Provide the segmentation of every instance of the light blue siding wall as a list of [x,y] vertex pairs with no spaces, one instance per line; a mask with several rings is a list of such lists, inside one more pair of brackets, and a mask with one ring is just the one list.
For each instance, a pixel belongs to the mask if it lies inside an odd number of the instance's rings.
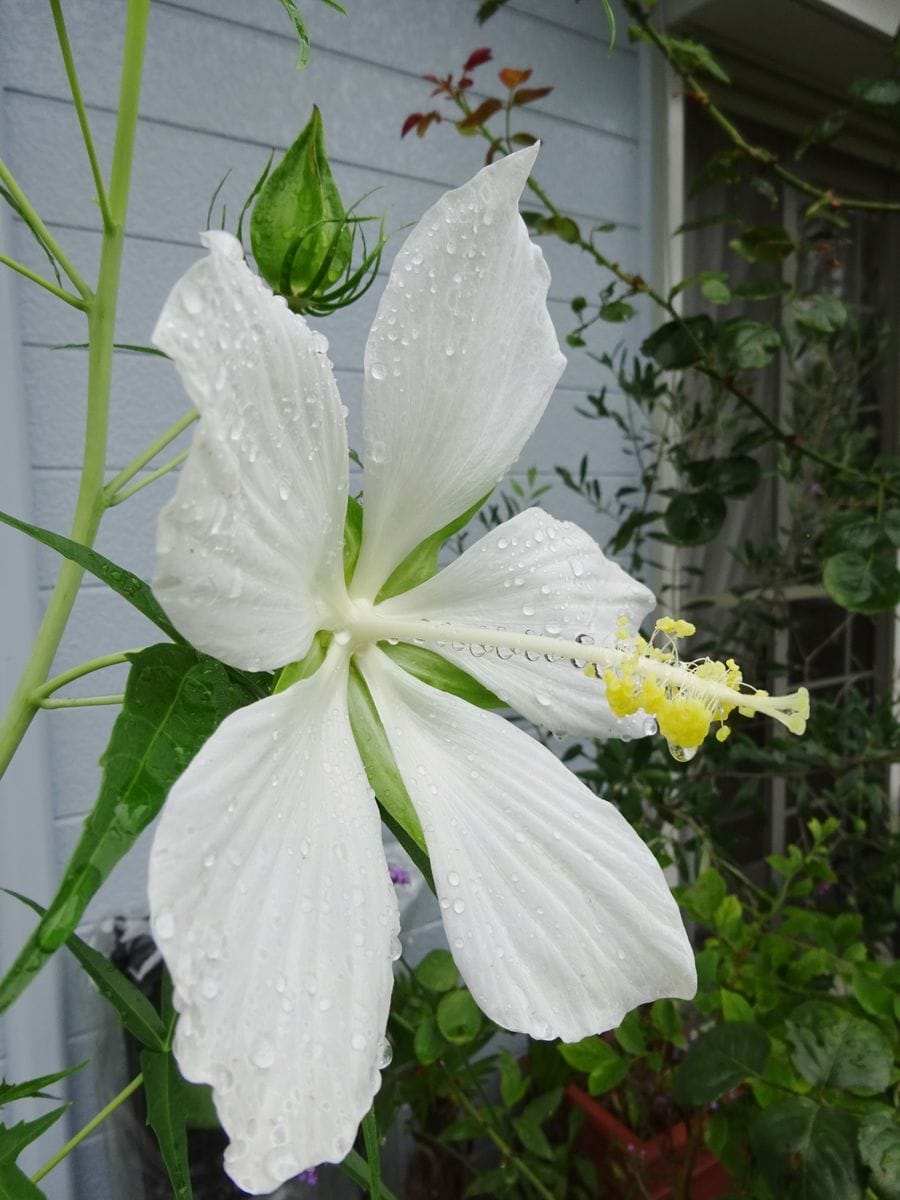
[[[492,91],[498,66],[534,67],[534,85],[555,84],[556,91],[522,115],[522,126],[546,140],[537,169],[558,203],[584,225],[615,221],[603,250],[634,269],[645,268],[648,243],[641,183],[647,164],[641,59],[622,36],[611,54],[601,5],[569,0],[514,0],[481,30],[474,22],[475,0],[351,0],[349,20],[312,0],[303,6],[315,41],[311,65],[296,73],[296,41],[276,0],[157,0],[152,9],[131,213],[124,259],[118,341],[146,343],[169,286],[200,253],[197,241],[211,194],[226,171],[231,173],[220,197],[235,214],[273,147],[284,149],[305,122],[314,102],[321,107],[335,174],[348,202],[377,186],[364,209],[389,212],[389,228],[413,222],[445,189],[465,181],[481,164],[482,146],[442,128],[400,141],[399,130],[406,113],[431,105],[420,73],[456,71],[474,46],[491,45],[498,61],[480,69],[475,80]],[[43,216],[89,279],[95,271],[100,242],[98,215],[47,7],[32,0],[0,0],[0,99],[7,159]],[[83,352],[52,347],[85,339],[82,317],[39,290],[15,280],[21,386],[4,403],[21,405],[27,417],[29,464],[23,469],[37,523],[64,531],[77,487],[86,366]],[[114,714],[110,710],[56,712],[42,723],[49,747],[53,856],[61,870],[98,788],[98,760]],[[109,468],[114,473],[184,411],[185,399],[169,363],[121,353],[115,360]],[[630,470],[615,439],[574,415],[575,403],[603,381],[584,353],[571,351],[568,371],[518,469],[536,464],[549,481],[555,462],[572,463],[587,447],[594,465],[615,482]],[[64,6],[101,159],[108,161],[113,132],[124,9],[120,0],[67,0]],[[152,629],[123,603],[88,580],[83,586],[56,668],[155,639]],[[152,568],[155,515],[174,485],[171,477],[107,514],[98,542],[99,550],[146,577]],[[363,346],[381,288],[377,285],[362,302],[324,323],[344,399],[351,409],[351,444],[361,446],[360,398]],[[562,337],[571,326],[568,299],[596,288],[597,277],[586,257],[552,240],[543,245],[553,274],[551,309]],[[72,1062],[95,1053],[103,1019],[99,1003],[68,965],[64,973],[66,1035]],[[88,914],[90,927],[114,913],[143,913],[146,837],[98,895]],[[76,1163],[76,1195],[105,1200],[103,1145],[95,1137]],[[74,1088],[76,1125],[89,1116],[110,1083],[86,1073]],[[559,486],[544,502],[552,512],[590,524],[590,513]],[[35,612],[45,603],[57,566],[51,553],[38,549]],[[13,222],[11,252],[41,268],[20,222]],[[622,334],[613,326],[596,345],[609,349]],[[15,817],[0,816],[2,837],[13,836]],[[99,688],[114,692],[121,681],[111,671]],[[0,946],[5,962],[16,947]],[[389,246],[386,267],[402,238]],[[641,328],[627,328],[632,345]]]

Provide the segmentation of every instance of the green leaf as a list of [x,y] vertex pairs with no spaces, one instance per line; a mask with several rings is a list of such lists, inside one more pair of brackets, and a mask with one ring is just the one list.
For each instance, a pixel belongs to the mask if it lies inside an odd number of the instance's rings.
[[531,1102],[521,1115],[512,1121],[520,1142],[528,1150],[542,1159],[553,1160],[553,1149],[541,1127],[557,1110],[562,1097],[562,1088],[556,1088]]
[[894,547],[900,548],[900,507],[893,507],[887,509],[884,513],[882,519],[882,523],[885,534]]
[[871,1172],[870,1185],[882,1200],[900,1200],[900,1129],[895,1111],[879,1111],[868,1115],[862,1120],[858,1137],[859,1152],[863,1162]]
[[872,79],[866,78],[852,80],[849,90],[852,96],[868,104],[881,107],[892,107],[900,105],[900,80],[893,78]]
[[690,914],[711,925],[715,913],[725,896],[726,888],[724,878],[715,869],[708,869],[700,874],[695,883],[681,894],[680,902]]
[[591,1070],[588,1077],[588,1091],[591,1096],[596,1096],[604,1093],[619,1085],[629,1073],[630,1065],[628,1061],[617,1056],[616,1058]]
[[646,1041],[641,1021],[641,1013],[636,1009],[626,1015],[618,1027],[613,1032],[615,1039],[622,1048],[627,1053],[639,1056],[645,1054],[647,1049]]
[[797,301],[793,304],[793,315],[798,326],[818,334],[828,335],[838,331],[846,325],[848,314],[846,307],[837,295],[826,292],[821,292]]
[[485,709],[493,709],[506,707],[505,703],[454,663],[450,662],[434,651],[406,643],[391,644],[379,643],[380,647],[387,656],[409,673],[429,685],[459,697],[476,706]]
[[900,576],[892,553],[879,554],[876,548],[866,556],[852,551],[841,552],[826,559],[823,565],[823,584],[830,597],[839,605],[851,612],[873,614],[894,608],[900,600]]
[[227,715],[253,699],[246,686],[235,681],[225,666],[185,645],[158,644],[128,657],[132,664],[122,708],[101,761],[104,771],[99,797],[87,820],[56,894],[35,931],[0,985],[0,1012],[6,1009],[58,948],[70,938],[92,896],[148,824],[156,817],[170,789],[205,741]]
[[[115,1009],[123,1026],[145,1047],[158,1050],[164,1049],[167,1043],[167,1032],[161,1018],[145,995],[101,953],[89,946],[73,932],[66,940],[65,944],[97,987],[99,992]],[[16,892],[3,889],[9,895],[21,901],[43,917],[48,911],[36,902]],[[0,1088],[0,1104],[4,1103],[2,1087]],[[64,1072],[59,1076],[47,1078],[60,1078],[71,1072]]]
[[760,1074],[764,1068],[769,1050],[769,1037],[757,1024],[736,1021],[715,1026],[701,1035],[690,1045],[684,1060],[673,1074],[673,1094],[679,1103],[698,1106],[710,1103],[751,1076]]
[[823,547],[826,555],[832,555],[845,551],[853,551],[861,554],[871,549],[878,541],[881,535],[881,530],[875,516],[863,511],[854,510],[838,512],[830,521],[824,532]]
[[846,1112],[823,1107],[808,1098],[792,1097],[774,1103],[757,1114],[751,1128],[751,1140],[758,1166],[778,1200],[861,1200],[863,1195],[856,1156],[856,1127],[854,1119]]
[[654,1002],[650,1010],[651,1024],[667,1041],[677,1046],[684,1046],[686,1042],[680,1014],[677,1006],[672,999],[661,999]]
[[720,1001],[723,1017],[726,1022],[733,1022],[737,1021],[749,1023],[753,1023],[754,1019],[753,1010],[747,1000],[741,995],[722,987],[720,991]]
[[728,275],[723,272],[703,272],[700,278],[700,286],[701,294],[711,303],[718,305],[726,305],[731,301],[732,293],[728,283]]
[[498,1063],[500,1078],[500,1091],[503,1102],[507,1109],[511,1109],[523,1098],[529,1087],[529,1079],[524,1075],[516,1058],[506,1048],[501,1048],[498,1053]]
[[692,492],[683,492],[673,497],[664,514],[664,523],[669,536],[678,544],[691,546],[705,544],[716,535],[724,522],[727,512],[727,505],[719,493],[707,488]]
[[57,1099],[43,1092],[43,1089],[79,1071],[86,1065],[88,1060],[64,1070],[15,1084],[8,1083],[4,1080],[0,1082],[0,1107],[19,1099],[26,1098]]
[[794,244],[786,229],[780,225],[764,224],[747,228],[741,235],[729,241],[729,247],[750,263],[778,264],[794,251]]
[[599,1036],[591,1035],[578,1042],[570,1044],[560,1043],[557,1048],[560,1054],[569,1065],[587,1074],[610,1063],[622,1062],[621,1058],[611,1046]]
[[785,293],[790,290],[790,285],[777,276],[751,278],[734,287],[734,295],[743,299],[753,301],[768,300]]
[[[0,1200],[46,1200],[46,1194],[36,1186],[24,1172],[13,1163],[0,1163]],[[4,1128],[0,1124],[0,1139]]]
[[808,1001],[796,1007],[786,1021],[786,1038],[791,1048],[791,1056],[794,1066],[808,1083],[872,1094],[880,1092],[887,1087],[890,1079],[892,1059],[891,1047],[878,1027],[866,1020],[856,1017],[834,1004],[823,1001]]
[[684,471],[693,486],[713,490],[724,496],[735,496],[748,495],[755,490],[761,480],[761,470],[757,461],[749,455],[737,454],[724,458],[695,459],[685,464]]
[[600,319],[612,323],[621,323],[629,320],[634,316],[636,311],[633,305],[623,300],[617,300],[605,303],[600,307],[599,314]]
[[0,1165],[6,1166],[14,1163],[24,1148],[42,1136],[71,1106],[66,1103],[30,1121],[22,1121],[11,1127],[0,1124]]
[[666,323],[645,339],[641,346],[641,353],[652,358],[664,369],[669,370],[686,368],[702,360],[712,347],[716,328],[708,315],[702,314]]
[[[371,1194],[370,1189],[371,1179],[369,1167],[364,1158],[356,1151],[351,1149],[339,1166],[340,1170],[346,1175],[365,1193]],[[397,1200],[395,1194],[386,1187],[382,1179],[379,1186],[381,1200]]]
[[471,995],[465,988],[447,992],[439,1002],[436,1013],[437,1026],[444,1039],[455,1045],[464,1045],[473,1041],[480,1031],[482,1023],[482,1015]]
[[735,318],[724,323],[720,328],[720,345],[729,362],[738,370],[762,368],[770,363],[781,346],[781,338],[779,332],[771,324],[754,321],[744,318]]
[[297,65],[298,70],[306,66],[310,56],[310,42],[308,33],[296,5],[296,0],[279,0],[282,6],[292,23],[299,43],[299,55]]
[[439,567],[439,553],[445,541],[465,526],[487,501],[491,493],[489,492],[466,511],[442,528],[424,540],[407,555],[393,571],[381,588],[376,598],[376,603],[407,591],[437,574]]
[[350,262],[353,241],[347,215],[329,165],[319,108],[314,107],[308,123],[277,166],[271,171],[254,204],[250,224],[251,247],[260,273],[273,289],[290,298],[309,298],[340,279]]
[[437,993],[447,992],[456,987],[459,976],[459,971],[449,951],[442,949],[435,949],[425,956],[417,966],[413,973],[417,982],[427,990]]
[[142,1050],[140,1057],[147,1111],[147,1123],[154,1131],[176,1200],[193,1200],[188,1157],[187,1136],[183,1098],[184,1086],[171,1053]]
[[417,1026],[414,1037],[414,1051],[417,1061],[422,1065],[427,1066],[435,1062],[447,1049],[447,1043],[441,1034],[434,1017],[429,1016]]
[[171,624],[146,583],[125,569],[118,566],[94,550],[63,536],[20,520],[0,510],[0,521],[28,535],[84,568],[107,585],[131,604],[175,642],[185,641]]
[[434,887],[424,835],[419,821],[396,764],[380,718],[366,684],[355,665],[351,663],[348,685],[348,703],[351,727],[369,783],[375,792],[382,817],[434,891]]

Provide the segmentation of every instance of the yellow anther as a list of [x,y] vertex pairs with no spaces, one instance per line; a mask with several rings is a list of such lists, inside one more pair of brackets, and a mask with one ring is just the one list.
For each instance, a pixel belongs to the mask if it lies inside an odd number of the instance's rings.
[[[681,761],[690,760],[715,723],[715,737],[722,743],[731,735],[726,721],[735,710],[746,716],[764,714],[773,717],[794,733],[803,733],[810,709],[806,689],[781,697],[770,697],[766,691],[753,689],[744,684],[740,667],[732,657],[723,661],[707,658],[682,662],[675,641],[695,634],[694,624],[667,616],[657,620],[651,640],[628,632],[626,616],[619,616],[616,621],[615,644],[617,665],[599,670],[586,667],[585,674],[602,677],[610,710],[619,718],[629,716],[640,710],[657,718],[659,730],[666,739],[673,757]],[[657,634],[663,635],[657,646]]]

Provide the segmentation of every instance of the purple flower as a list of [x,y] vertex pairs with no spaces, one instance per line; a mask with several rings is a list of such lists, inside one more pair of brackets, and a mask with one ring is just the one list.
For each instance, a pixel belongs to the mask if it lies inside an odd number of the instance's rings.
[[296,1178],[298,1182],[301,1182],[313,1187],[317,1185],[317,1179],[316,1168],[314,1167],[303,1170]]
[[411,877],[408,871],[402,867],[392,864],[388,864],[390,876],[392,883],[396,885],[409,885],[411,881]]

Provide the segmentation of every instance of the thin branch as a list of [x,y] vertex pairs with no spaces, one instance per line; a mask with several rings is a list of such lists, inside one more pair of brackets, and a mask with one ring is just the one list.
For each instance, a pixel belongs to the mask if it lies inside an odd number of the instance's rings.
[[36,702],[45,699],[67,684],[86,675],[113,665],[117,665],[128,661],[129,656],[140,652],[140,648],[131,650],[111,653],[82,663],[48,680],[35,689],[31,698]]
[[53,255],[86,303],[90,303],[93,297],[92,291],[72,264],[43,222],[5,163],[0,158],[0,180],[13,199],[16,210],[35,235]]
[[64,699],[40,699],[36,701],[37,707],[49,710],[94,707],[120,705],[124,703],[124,694],[117,694],[91,697],[83,697]]
[[69,40],[61,7],[60,0],[50,0],[50,3],[60,49],[92,174],[105,229],[109,232],[113,227],[113,221],[98,159],[96,153],[82,96]]
[[112,497],[146,465],[199,417],[197,409],[192,409],[181,417],[109,482],[104,489],[106,503],[112,503]]
[[110,496],[106,502],[108,508],[118,505],[180,465],[188,456],[190,450],[186,449],[169,461],[130,487],[121,490]]
[[76,296],[48,280],[17,261],[0,253],[0,263],[10,268],[72,306],[82,311],[86,311],[86,303],[81,297]]
[[142,1074],[138,1074],[124,1089],[84,1126],[32,1176],[32,1182],[36,1184],[42,1179],[85,1139],[142,1085],[143,1079]]

